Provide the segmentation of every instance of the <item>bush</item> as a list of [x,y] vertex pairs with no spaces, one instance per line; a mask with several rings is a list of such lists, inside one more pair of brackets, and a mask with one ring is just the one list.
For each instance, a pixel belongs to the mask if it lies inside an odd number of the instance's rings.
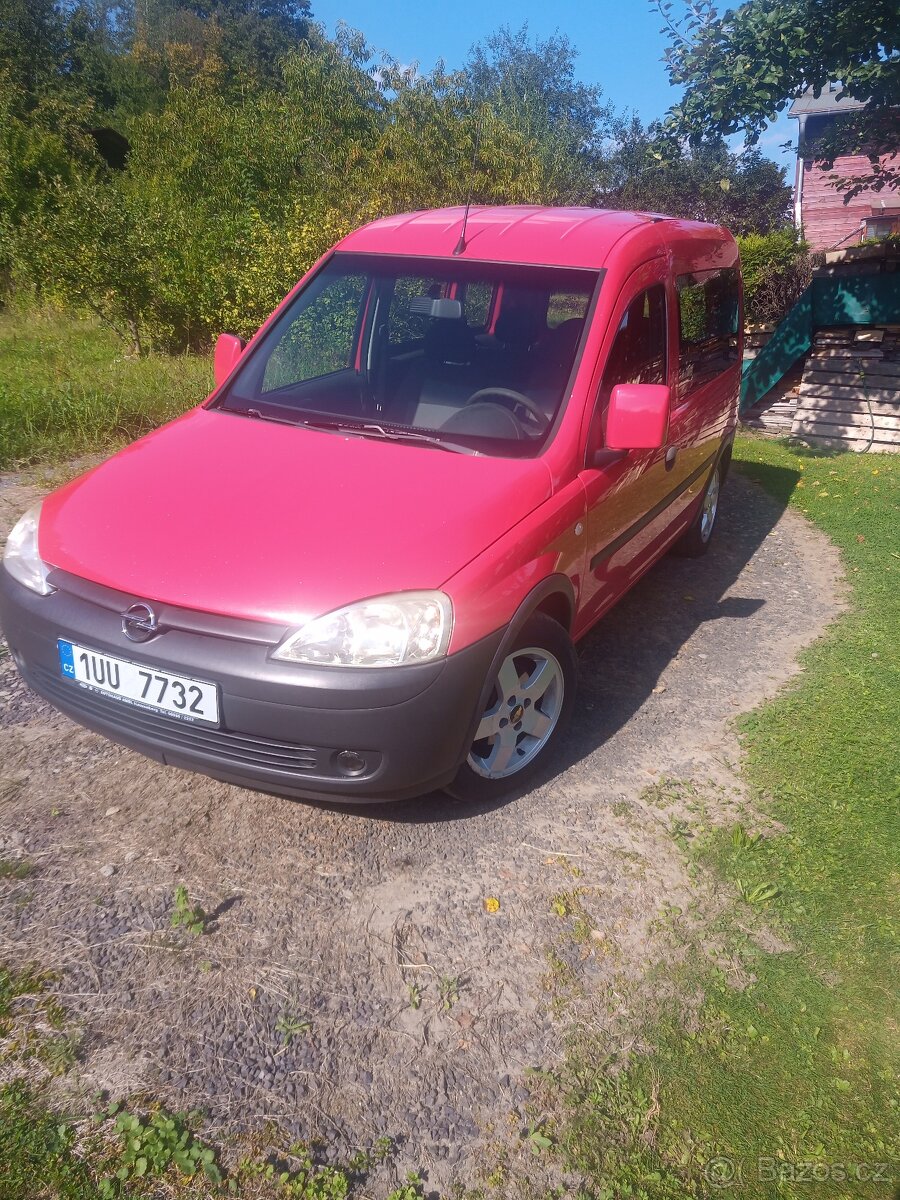
[[792,226],[764,234],[750,234],[738,237],[744,284],[745,322],[754,323],[778,324],[811,281],[814,268],[818,262]]

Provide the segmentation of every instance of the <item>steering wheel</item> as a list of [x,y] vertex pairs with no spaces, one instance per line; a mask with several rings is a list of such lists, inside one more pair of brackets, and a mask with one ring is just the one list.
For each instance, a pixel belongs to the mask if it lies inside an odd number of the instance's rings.
[[466,404],[471,405],[478,402],[485,402],[488,397],[498,397],[503,400],[512,402],[512,407],[520,406],[524,408],[528,417],[538,433],[543,434],[549,426],[549,422],[545,414],[535,401],[525,394],[512,389],[496,386],[491,386],[479,390],[470,396]]

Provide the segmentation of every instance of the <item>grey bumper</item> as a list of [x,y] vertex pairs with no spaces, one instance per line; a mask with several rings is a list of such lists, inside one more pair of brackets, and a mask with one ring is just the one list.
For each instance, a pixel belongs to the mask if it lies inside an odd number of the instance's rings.
[[[50,575],[58,590],[46,597],[31,593],[0,567],[0,624],[22,676],[30,686],[73,720],[162,762],[252,788],[290,796],[358,802],[402,799],[436,789],[451,781],[465,757],[485,685],[503,630],[437,663],[409,667],[368,669],[309,667],[271,661],[269,653],[286,632],[284,627],[218,617],[157,605],[161,632],[139,645],[124,637],[120,614],[140,599],[60,572]],[[56,640],[60,637],[144,665],[213,682],[219,688],[220,726],[182,722],[150,709],[132,707],[61,676]],[[365,771],[350,779],[341,774],[335,756],[345,748],[364,757]]]

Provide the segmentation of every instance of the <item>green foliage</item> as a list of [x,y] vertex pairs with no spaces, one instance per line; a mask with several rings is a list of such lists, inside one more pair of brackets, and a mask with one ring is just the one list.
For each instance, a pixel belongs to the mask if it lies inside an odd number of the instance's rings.
[[173,928],[183,928],[193,936],[198,936],[206,932],[207,915],[201,907],[192,905],[187,889],[182,884],[175,887],[173,902],[173,911],[170,917],[170,923]]
[[115,1101],[97,1119],[113,1118],[118,1147],[114,1157],[117,1165],[113,1174],[100,1181],[100,1196],[105,1200],[121,1195],[121,1186],[131,1181],[162,1176],[173,1166],[181,1175],[191,1178],[202,1172],[212,1183],[220,1183],[222,1176],[214,1151],[196,1138],[183,1115],[170,1115],[164,1110],[158,1110],[143,1118],[125,1110]]
[[211,387],[212,373],[208,358],[152,355],[140,360],[124,357],[114,336],[93,323],[51,313],[0,313],[0,471],[17,464],[50,459],[68,459],[86,452],[109,449],[142,435],[201,401]]
[[744,286],[745,321],[752,323],[778,323],[811,281],[815,260],[793,226],[763,234],[749,233],[738,238]]
[[615,120],[612,106],[603,100],[602,88],[579,81],[575,74],[576,48],[566,36],[556,33],[546,39],[530,42],[527,23],[516,31],[503,27],[473,48],[463,68],[465,94],[479,107],[488,106],[499,113],[514,127],[526,132],[545,152],[548,171],[553,157],[577,162],[585,168],[583,183],[587,197],[592,184],[590,173],[605,153],[604,141],[611,135]]
[[22,1200],[26,1197],[52,1196],[56,1200],[98,1200],[92,1170],[72,1152],[73,1130],[69,1124],[47,1109],[23,1080],[0,1085],[0,1200]]
[[461,988],[461,983],[459,977],[455,976],[444,976],[440,978],[438,987],[441,1006],[444,1010],[448,1011],[459,1001]]
[[826,4],[804,0],[752,0],[720,13],[712,0],[684,0],[676,13],[673,0],[652,0],[665,22],[671,43],[666,55],[671,83],[684,88],[683,99],[670,110],[668,126],[673,136],[690,138],[695,144],[710,136],[742,132],[753,145],[768,124],[810,85],[819,92],[831,81],[840,81],[843,94],[868,104],[863,111],[834,124],[828,142],[818,149],[819,160],[831,166],[837,153],[870,153],[873,166],[871,174],[847,185],[848,196],[865,187],[896,187],[900,177],[900,167],[877,162],[879,153],[892,153],[898,146],[897,116],[890,110],[900,105],[900,11],[895,0],[830,0]]
[[[344,29],[333,42],[317,38],[300,44],[280,60],[276,76],[257,79],[237,96],[213,57],[198,51],[183,70],[174,61],[174,43],[165,42],[167,60],[144,42],[114,59],[160,74],[154,96],[116,100],[120,132],[127,134],[127,155],[120,170],[106,165],[89,137],[75,155],[72,132],[95,120],[100,101],[71,85],[65,114],[55,111],[27,137],[46,136],[37,148],[21,150],[24,126],[17,110],[0,119],[0,219],[15,284],[35,290],[46,300],[95,314],[139,353],[204,349],[223,328],[249,337],[300,275],[345,232],[376,215],[457,202],[572,202],[591,198],[591,165],[606,112],[596,91],[575,83],[572,73],[573,50],[563,38],[530,46],[522,34],[477,53],[466,71],[419,73],[386,58],[377,64],[361,36]],[[541,63],[546,52],[562,73],[556,81]],[[29,172],[23,162],[28,156],[38,164]]]
[[34,869],[33,863],[24,859],[10,859],[0,857],[0,880],[7,880],[20,881],[29,877]]
[[282,1036],[285,1046],[290,1045],[294,1038],[309,1031],[311,1027],[311,1021],[295,1017],[287,1013],[282,1013],[275,1023],[275,1031]]
[[618,123],[612,148],[598,168],[599,198],[605,206],[659,212],[678,217],[723,224],[736,234],[759,233],[785,226],[791,215],[791,193],[784,170],[755,149],[732,152],[721,136],[712,136],[695,146],[667,146],[659,125],[645,128],[637,118]]
[[410,1172],[407,1176],[405,1183],[388,1194],[387,1200],[424,1200],[426,1194],[421,1178],[417,1172]]

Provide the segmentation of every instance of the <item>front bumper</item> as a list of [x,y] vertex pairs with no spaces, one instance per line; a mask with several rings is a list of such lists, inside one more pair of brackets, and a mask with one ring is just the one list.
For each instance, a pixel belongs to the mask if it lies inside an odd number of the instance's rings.
[[[271,661],[268,653],[283,638],[287,628],[155,605],[161,632],[145,643],[130,642],[122,633],[121,613],[140,599],[55,570],[49,578],[58,590],[46,597],[30,592],[0,566],[0,624],[24,681],[76,722],[159,761],[247,787],[289,796],[354,802],[404,799],[444,786],[453,778],[466,755],[482,692],[502,636],[502,630],[439,662],[396,668],[324,668]],[[219,688],[220,726],[174,720],[164,713],[128,705],[61,676],[57,647],[59,636],[142,665],[213,682]],[[335,759],[344,748],[364,758],[366,770],[350,779],[342,774]]]

